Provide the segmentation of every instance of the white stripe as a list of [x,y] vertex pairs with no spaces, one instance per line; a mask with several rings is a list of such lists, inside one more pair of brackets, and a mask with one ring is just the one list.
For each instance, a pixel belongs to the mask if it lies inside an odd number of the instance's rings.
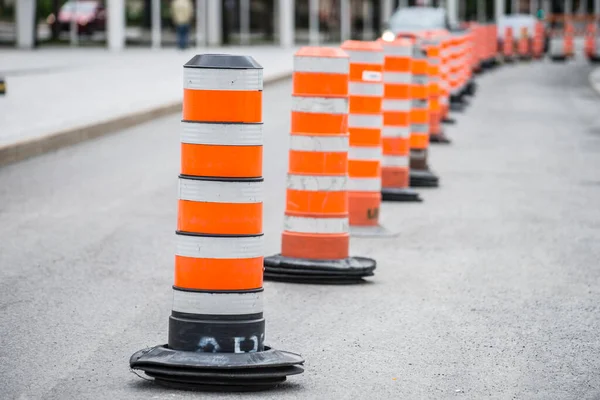
[[381,178],[354,178],[350,177],[349,182],[348,191],[371,192],[380,192],[382,187],[381,182]]
[[349,56],[350,60],[350,64],[368,64],[379,65],[383,64],[385,55],[384,55],[383,51],[365,51],[347,50],[343,49]]
[[324,176],[302,175],[296,175],[288,174],[286,185],[287,189],[310,191],[345,191],[347,187],[347,175],[335,176]]
[[418,135],[416,136],[423,135],[428,135],[429,133],[429,124],[411,124],[411,135]]
[[351,146],[349,150],[348,157],[349,160],[356,160],[373,161],[380,160],[382,155],[382,151],[381,147],[355,147]]
[[348,124],[349,128],[381,128],[383,125],[383,118],[382,114],[372,115],[350,114],[348,118]]
[[409,165],[409,156],[386,155],[385,155],[382,160],[382,167],[408,167]]
[[301,72],[326,73],[349,74],[349,57],[328,57],[294,56],[294,72]]
[[236,259],[255,258],[264,256],[263,246],[264,238],[262,235],[258,236],[240,237],[221,237],[199,236],[184,235],[178,234],[176,237],[176,255],[181,256],[195,258],[222,259]]
[[195,144],[218,145],[253,146],[263,145],[263,124],[229,124],[225,123],[221,124],[205,123],[187,122],[183,121],[181,124],[181,130],[180,139],[182,143]]
[[218,69],[196,68],[184,68],[183,77],[183,83],[184,89],[203,90],[213,90],[232,91],[236,90],[249,91],[258,91],[263,89],[263,69]]
[[382,137],[393,138],[398,138],[396,137],[405,138],[409,138],[410,136],[410,127],[408,126],[384,126],[382,130]]
[[411,104],[411,108],[414,109],[424,109],[428,108],[429,104],[428,100],[422,99],[412,99]]
[[298,96],[292,96],[292,111],[314,113],[341,114],[346,114],[348,111],[348,97],[338,98],[310,97]]
[[355,82],[349,82],[349,94],[352,95],[375,96],[381,97],[384,93],[384,85],[381,83],[356,82]]
[[411,110],[411,100],[398,100],[384,99],[382,103],[382,111],[403,111],[407,112]]
[[349,227],[349,223],[348,218],[315,218],[305,217],[287,216],[284,216],[284,230],[291,232],[303,233],[326,234],[339,234],[348,233]]
[[426,75],[412,75],[412,82],[413,84],[422,85],[426,85],[428,82],[428,76]]
[[220,181],[193,179],[179,178],[179,199],[198,202],[227,203],[262,203],[264,198],[263,191],[263,181]]
[[313,152],[348,152],[349,143],[349,139],[348,135],[290,135],[290,150]]
[[204,292],[186,291],[173,289],[173,302],[172,311],[191,314],[218,315],[236,315],[255,314],[263,312],[263,291],[249,292]]
[[396,56],[411,57],[412,55],[412,45],[409,44],[400,46],[398,45],[388,44],[384,44],[384,52],[385,56]]
[[383,81],[386,83],[411,83],[412,81],[412,74],[409,72],[384,72],[383,75]]

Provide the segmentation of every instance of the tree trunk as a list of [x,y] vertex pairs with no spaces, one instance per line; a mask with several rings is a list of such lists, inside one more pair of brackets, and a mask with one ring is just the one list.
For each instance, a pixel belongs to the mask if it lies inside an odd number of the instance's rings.
[[55,17],[55,22],[52,26],[52,40],[58,40],[60,33],[60,27],[58,23],[58,15],[60,10],[61,2],[60,0],[54,0],[52,1],[53,9],[53,13]]

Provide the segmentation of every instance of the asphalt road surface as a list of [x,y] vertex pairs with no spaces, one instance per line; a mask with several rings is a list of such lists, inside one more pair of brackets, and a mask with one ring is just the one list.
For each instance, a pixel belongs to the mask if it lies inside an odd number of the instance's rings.
[[[441,178],[442,187],[422,191],[423,204],[385,204],[382,210],[383,225],[400,233],[397,238],[352,240],[352,254],[376,257],[379,266],[368,284],[340,287],[266,283],[267,345],[303,354],[306,371],[273,391],[242,396],[247,399],[578,399],[600,399],[600,207],[600,97],[590,89],[586,78],[590,69],[582,60],[566,64],[536,63],[507,66],[480,77],[480,91],[456,125],[446,128],[454,144],[432,148],[431,165]],[[162,399],[233,398],[237,395],[212,394],[204,395],[164,389],[129,372],[129,355],[144,347],[166,342],[171,303],[179,146],[178,114],[136,128],[0,169],[0,399]],[[266,255],[278,252],[283,217],[291,83],[285,82],[266,88],[264,114],[266,133],[264,172],[266,180],[265,221]]]

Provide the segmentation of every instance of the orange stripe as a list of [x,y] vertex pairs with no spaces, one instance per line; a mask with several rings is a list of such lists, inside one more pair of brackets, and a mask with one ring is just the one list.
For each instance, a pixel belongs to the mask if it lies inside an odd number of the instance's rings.
[[413,60],[412,65],[412,73],[415,74],[423,74],[421,75],[427,74],[428,64],[427,60]]
[[348,176],[352,177],[361,178],[369,178],[380,177],[381,173],[380,161],[356,160],[349,160],[348,165]]
[[384,70],[391,72],[411,72],[411,58],[404,57],[400,57],[386,56],[384,60]]
[[349,254],[349,234],[312,234],[296,233],[284,231],[282,235],[282,255],[288,257],[307,259],[330,260],[335,260],[348,258]]
[[342,74],[321,73],[303,72],[294,72],[293,77],[293,95],[299,95],[322,96],[327,96],[331,95],[336,96],[344,96],[348,94],[348,74]]
[[424,99],[428,98],[428,87],[425,85],[412,85],[411,90],[411,94],[413,99]]
[[186,232],[208,234],[262,234],[263,203],[223,203],[199,202],[183,200],[178,200],[178,230]]
[[407,188],[409,185],[409,167],[382,167],[382,187],[387,188]]
[[244,290],[261,288],[263,283],[263,257],[259,257],[246,259],[201,259],[179,256],[175,256],[175,262],[174,285],[179,288],[203,290]]
[[349,223],[353,226],[377,226],[379,223],[379,212],[381,201],[381,192],[374,193],[372,192],[349,192]]
[[413,149],[427,149],[429,142],[429,135],[427,134],[411,134],[410,137],[410,148]]
[[411,99],[411,84],[384,84],[384,98],[389,99],[394,99],[407,100]]
[[410,113],[410,119],[411,123],[420,124],[425,124],[429,122],[428,119],[428,109],[424,108],[426,109],[412,109]]
[[325,114],[315,113],[295,112],[295,111],[291,113],[291,133],[321,134],[325,135],[338,134],[346,134],[348,125],[347,126],[348,119],[347,114]]
[[262,174],[262,154],[263,150],[262,146],[232,146],[210,145],[202,145],[181,143],[181,173],[186,175],[216,177],[260,177]]
[[377,65],[373,64],[369,64],[351,63],[349,70],[349,77],[350,81],[362,82],[362,76],[364,71],[383,72],[383,64],[379,64]]
[[377,114],[381,111],[382,101],[381,97],[353,95],[349,97],[349,113],[366,114]]
[[383,111],[384,126],[410,126],[410,112],[405,112],[388,111],[384,112]]
[[396,155],[401,156],[409,154],[409,139],[400,137],[384,137],[383,140],[383,154],[388,155]]
[[302,213],[303,215],[309,213],[329,214],[338,213],[344,214],[348,211],[347,192],[343,191],[310,191],[286,189],[286,214],[292,215]]
[[262,91],[224,91],[184,89],[183,98],[183,119],[189,121],[222,122],[262,122]]
[[289,150],[289,172],[293,174],[295,173],[311,175],[343,175],[347,173],[348,152],[321,152],[303,151]]
[[349,128],[350,135],[349,140],[349,145],[358,147],[362,146],[371,147],[378,147],[381,143],[381,129],[377,128]]

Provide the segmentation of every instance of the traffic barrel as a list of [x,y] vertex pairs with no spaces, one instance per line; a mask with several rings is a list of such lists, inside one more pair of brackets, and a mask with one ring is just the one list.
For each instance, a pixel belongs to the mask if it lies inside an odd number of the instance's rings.
[[449,116],[450,106],[450,98],[451,88],[450,73],[451,67],[453,46],[452,35],[448,34],[444,38],[442,42],[442,51],[441,58],[442,62],[441,69],[441,89],[442,95],[440,99],[441,105],[442,123],[449,124],[457,122]]
[[383,77],[384,84],[382,141],[383,145],[382,176],[382,200],[387,201],[405,201],[418,202],[422,201],[418,193],[410,188],[410,128],[412,69],[412,60],[413,44],[410,39],[398,38],[393,41],[384,41],[380,39],[385,55]]
[[379,224],[379,213],[382,196],[382,173],[381,169],[382,155],[382,129],[383,125],[382,104],[384,89],[383,78],[384,54],[382,45],[378,42],[346,40],[340,48],[349,56],[349,107],[348,124],[349,140],[348,163],[348,192],[350,232],[352,236],[392,236],[391,232]]
[[544,50],[544,25],[540,22],[536,22],[534,29],[534,33],[532,41],[532,45],[531,50],[533,58],[538,59],[538,60],[542,58]]
[[169,321],[168,344],[140,350],[130,357],[130,368],[143,371],[158,383],[177,388],[188,389],[254,390],[270,388],[286,380],[286,376],[302,373],[304,361],[300,355],[273,349],[264,344],[265,322],[263,315],[263,248],[262,105],[263,69],[252,57],[226,54],[202,54],[194,57],[183,66],[183,115],[181,135],[181,162],[172,311]]
[[5,95],[6,93],[6,83],[5,78],[1,77],[0,78],[0,95]]
[[413,46],[411,68],[412,77],[410,90],[411,96],[410,123],[410,187],[437,187],[439,184],[439,178],[430,170],[428,162],[429,132],[429,96],[428,57],[421,40],[418,38],[413,38]]
[[517,50],[520,60],[529,60],[530,58],[529,40],[529,36],[527,27],[521,27],[520,33]]
[[441,123],[442,118],[441,101],[442,92],[441,83],[441,66],[442,62],[441,58],[442,48],[442,37],[439,33],[433,32],[428,32],[422,39],[423,46],[427,54],[428,62],[428,78],[429,82],[428,86],[429,104],[430,110],[429,115],[430,143],[441,143],[448,144],[452,141],[444,134]]
[[280,281],[304,283],[360,283],[364,277],[372,276],[376,265],[375,260],[363,257],[349,257],[348,157],[349,139],[348,130],[349,56],[342,49],[322,47],[303,47],[294,54],[294,62],[290,146],[284,221],[284,229],[282,234],[281,253],[264,259],[265,279]]
[[550,35],[549,48],[548,52],[550,57],[553,61],[565,61],[568,57],[568,50],[567,39],[564,27],[562,28],[555,27],[551,31]]
[[505,28],[505,33],[504,38],[502,42],[502,50],[503,58],[504,62],[514,62],[513,55],[513,50],[514,44],[513,31],[511,26]]

